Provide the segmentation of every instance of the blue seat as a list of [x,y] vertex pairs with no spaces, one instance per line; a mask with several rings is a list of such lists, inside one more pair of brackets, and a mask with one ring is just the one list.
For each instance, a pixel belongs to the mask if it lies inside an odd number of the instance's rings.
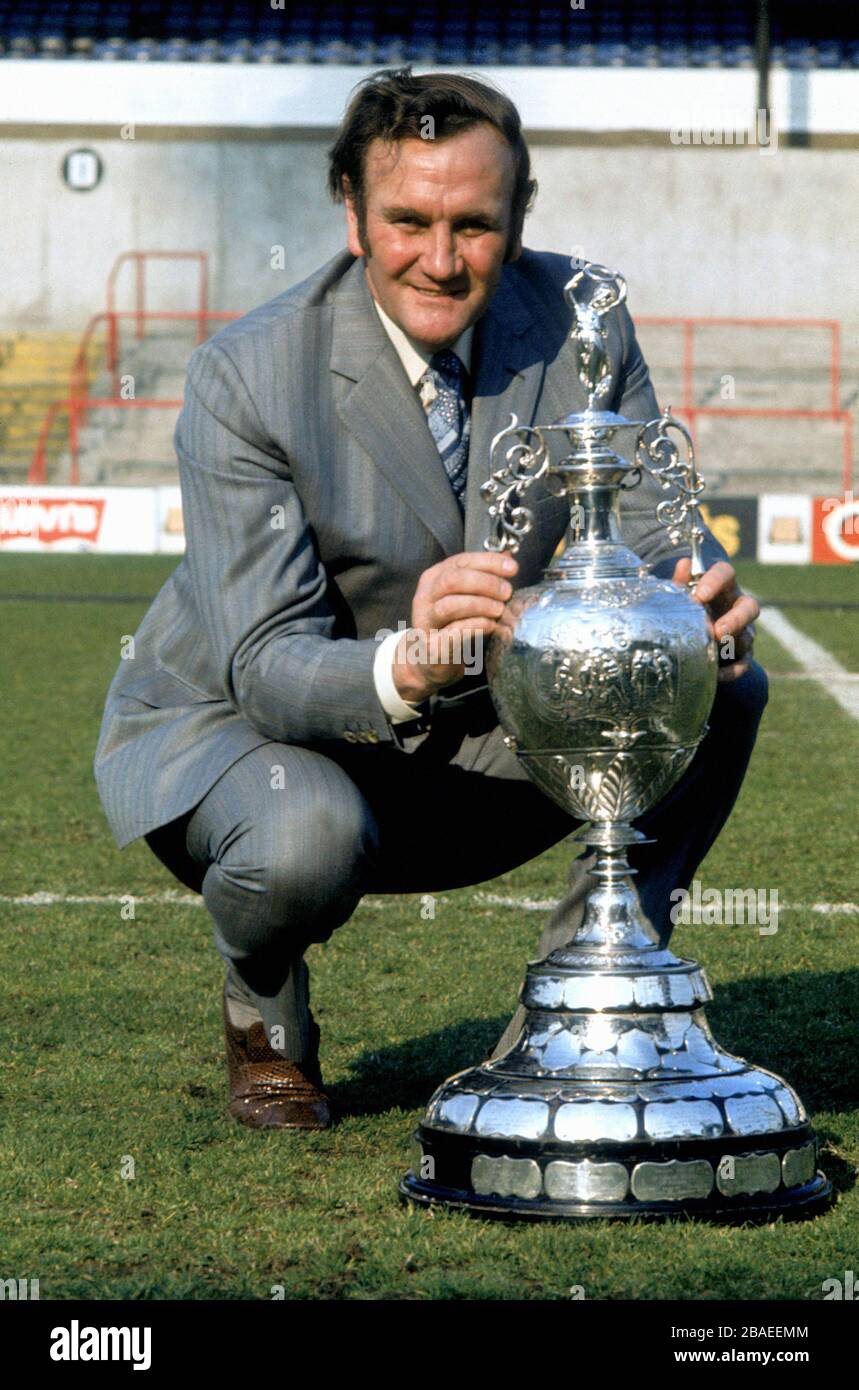
[[439,45],[437,52],[437,61],[442,65],[458,66],[468,62],[468,52],[464,43],[452,43],[446,40]]
[[257,61],[267,63],[284,61],[284,44],[281,40],[266,38],[253,41],[253,52]]
[[679,40],[664,42],[661,46],[661,54],[662,66],[669,67],[687,67],[691,64],[690,52],[687,44]]
[[822,68],[832,69],[847,65],[846,46],[837,40],[825,40],[817,42],[817,65]]
[[125,54],[126,60],[139,62],[157,60],[160,56],[160,42],[156,40],[144,38],[132,41],[127,45]]
[[754,50],[749,43],[741,41],[728,41],[722,44],[722,63],[728,67],[743,67],[751,65],[754,61]]
[[558,42],[536,45],[533,62],[539,66],[560,66],[564,64],[566,59],[566,46]]
[[406,40],[395,37],[386,36],[376,40],[376,60],[381,64],[394,66],[401,64],[406,61]]
[[658,44],[652,41],[632,40],[628,45],[628,56],[627,61],[630,66],[639,66],[656,67],[660,65],[660,54]]
[[805,70],[814,67],[816,59],[816,49],[814,45],[805,39],[786,39],[783,46],[784,55],[783,59],[784,63],[788,68]]
[[125,58],[125,45],[121,40],[115,39],[99,40],[93,47],[93,56],[99,61],[118,61]]
[[355,48],[350,42],[340,39],[336,39],[316,46],[315,56],[317,61],[324,64],[337,65],[350,65],[356,63]]
[[532,64],[533,52],[531,44],[525,41],[504,42],[502,49],[502,64],[516,66]]
[[283,41],[282,48],[282,61],[289,63],[306,64],[313,62],[314,52],[314,44],[308,39],[298,39],[288,38]]
[[499,41],[491,39],[478,40],[473,44],[471,57],[470,61],[487,66],[496,66],[501,64],[503,48]]
[[235,39],[224,42],[222,50],[223,60],[229,63],[242,63],[252,61],[253,57],[252,45],[249,39]]
[[222,47],[218,40],[207,38],[195,42],[192,49],[193,60],[199,62],[213,63],[222,61]]
[[594,45],[595,55],[595,65],[600,66],[621,66],[625,65],[628,53],[628,49],[626,43],[612,42],[605,42],[600,40]]

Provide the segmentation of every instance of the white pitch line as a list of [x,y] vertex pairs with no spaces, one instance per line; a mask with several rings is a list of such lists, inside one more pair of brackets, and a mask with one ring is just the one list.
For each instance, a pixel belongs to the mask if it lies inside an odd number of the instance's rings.
[[801,674],[815,681],[825,689],[850,716],[859,721],[859,683],[855,674],[850,673],[821,645],[797,629],[777,607],[763,606],[757,622],[766,630],[794,657],[802,668]]
[[[824,648],[794,627],[777,607],[764,606],[757,621],[772,634],[799,663],[803,670],[790,674],[795,678],[810,679],[822,685],[852,717],[859,720],[859,675],[850,673]],[[165,889],[162,893],[136,896],[129,894],[103,894],[75,895],[41,892],[23,895],[0,895],[0,904],[28,907],[119,904],[203,906],[201,895]],[[533,899],[522,896],[506,896],[479,891],[471,896],[475,905],[506,907],[524,911],[551,911],[558,905],[559,899]],[[859,903],[780,904],[780,910],[809,911],[822,915],[859,915]],[[391,906],[390,898],[367,896],[358,905],[376,909]],[[435,900],[444,900],[445,895],[435,894]]]
[[[135,906],[204,906],[201,895],[170,890],[159,893],[136,896],[132,894],[71,895],[43,892],[21,895],[0,895],[0,904],[27,907],[47,907],[71,905],[93,905],[128,904],[133,902]],[[500,895],[482,891],[471,894],[471,903],[476,906],[504,907],[529,912],[548,912],[558,906],[560,900],[551,898],[539,899],[514,895]],[[859,915],[859,903],[807,903],[779,904],[779,911],[807,911],[822,915]],[[360,900],[359,907],[378,909],[399,906],[392,899],[403,895],[375,896],[369,895]],[[448,901],[448,894],[423,894],[424,898],[432,897],[437,902]]]
[[0,895],[0,902],[20,906],[49,906],[87,904],[105,905],[112,903],[126,904],[127,902],[178,905],[202,905],[202,898],[195,894],[184,894],[177,891],[168,890],[159,894],[136,896],[132,894],[68,895],[44,892],[16,896],[10,895]]
[[[828,673],[814,670],[797,671],[776,673],[768,672],[769,681],[798,680],[824,681],[828,680]],[[859,673],[847,673],[839,679],[846,684],[854,684],[859,685]]]
[[[529,911],[551,911],[557,906],[560,900],[556,899],[535,900],[510,896],[502,896],[484,892],[478,892],[472,895],[472,902],[476,905],[499,906],[514,908]],[[849,903],[799,903],[787,904],[779,903],[779,911],[809,911],[825,915],[859,915],[859,904]]]

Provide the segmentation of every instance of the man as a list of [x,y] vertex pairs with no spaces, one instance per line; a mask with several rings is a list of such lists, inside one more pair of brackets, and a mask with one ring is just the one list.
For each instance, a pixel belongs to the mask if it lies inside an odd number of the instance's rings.
[[[100,793],[119,847],[141,835],[179,880],[202,893],[227,970],[224,1001],[231,1115],[252,1127],[319,1128],[329,1124],[303,952],[349,919],[364,892],[432,892],[487,880],[535,856],[577,825],[529,782],[504,742],[481,671],[469,672],[456,640],[487,640],[514,589],[537,581],[568,526],[569,505],[538,483],[527,494],[535,521],[516,558],[483,550],[489,520],[479,489],[489,472],[489,441],[510,419],[551,421],[583,405],[562,289],[571,272],[566,257],[522,250],[523,219],[535,187],[517,113],[508,99],[477,81],[447,74],[414,77],[408,69],[373,76],[356,93],[330,155],[330,187],[346,204],[349,248],[302,283],[226,328],[192,354],[176,435],[187,540],[186,555],[151,606],[110,687],[94,766]],[[671,889],[688,884],[736,799],[766,698],[766,676],[750,657],[754,600],[740,594],[722,548],[707,534],[708,570],[697,591],[736,653],[724,666],[709,733],[681,784],[640,825],[658,839],[633,855],[645,908],[667,941]],[[608,346],[616,393],[605,404],[636,420],[660,414],[626,308],[612,315]],[[622,498],[625,538],[661,576],[688,578],[654,513],[660,489],[648,478]],[[584,867],[574,866],[569,893],[548,924],[541,951],[571,934],[588,882]]]

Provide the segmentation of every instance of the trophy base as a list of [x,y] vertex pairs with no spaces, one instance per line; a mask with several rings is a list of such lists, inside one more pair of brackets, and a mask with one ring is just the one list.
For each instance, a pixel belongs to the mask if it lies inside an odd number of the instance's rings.
[[817,1141],[807,1123],[776,1137],[765,1134],[734,1140],[600,1145],[518,1144],[514,1148],[498,1141],[470,1139],[423,1125],[413,1135],[417,1148],[414,1165],[398,1186],[401,1197],[424,1206],[437,1204],[493,1219],[565,1221],[686,1218],[721,1223],[754,1223],[815,1217],[832,1202],[832,1185],[817,1168]]
[[572,945],[531,964],[522,993],[527,1018],[517,1041],[501,1056],[454,1075],[437,1090],[416,1133],[417,1153],[399,1188],[401,1196],[422,1205],[439,1204],[502,1219],[570,1220],[691,1217],[707,1221],[748,1222],[813,1217],[831,1201],[832,1186],[817,1167],[817,1141],[799,1097],[780,1076],[721,1049],[707,1026],[703,1005],[712,995],[699,965],[651,945],[624,969],[596,973],[585,949]]
[[520,996],[525,1018],[516,1041],[502,1053],[450,1077],[434,1092],[415,1137],[418,1152],[399,1189],[402,1196],[425,1205],[436,1203],[492,1217],[555,1220],[693,1217],[709,1221],[748,1222],[817,1215],[832,1198],[831,1184],[817,1168],[817,1141],[799,1096],[780,1075],[721,1048],[708,1025],[704,1008],[713,995],[702,967],[662,947],[635,891],[622,842],[629,828],[615,826],[593,872],[598,884],[588,896],[581,925],[570,943],[529,964]]
[[562,1222],[639,1219],[649,1221],[687,1219],[718,1224],[766,1224],[779,1218],[795,1221],[815,1217],[831,1205],[832,1186],[819,1170],[811,1180],[797,1188],[775,1194],[765,1200],[755,1196],[708,1202],[687,1201],[678,1207],[677,1203],[636,1201],[622,1202],[531,1201],[514,1197],[486,1196],[472,1192],[443,1188],[436,1184],[423,1182],[410,1171],[400,1182],[399,1193],[403,1199],[420,1206],[441,1205],[447,1208],[463,1210],[470,1215],[502,1221],[551,1221]]

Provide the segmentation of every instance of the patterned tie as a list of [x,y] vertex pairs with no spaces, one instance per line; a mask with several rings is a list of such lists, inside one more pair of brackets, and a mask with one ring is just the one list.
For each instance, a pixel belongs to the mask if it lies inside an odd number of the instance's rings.
[[420,379],[421,397],[428,419],[429,426],[461,510],[464,515],[464,495],[466,485],[471,419],[464,388],[465,369],[459,357],[448,349],[433,353],[428,369]]

